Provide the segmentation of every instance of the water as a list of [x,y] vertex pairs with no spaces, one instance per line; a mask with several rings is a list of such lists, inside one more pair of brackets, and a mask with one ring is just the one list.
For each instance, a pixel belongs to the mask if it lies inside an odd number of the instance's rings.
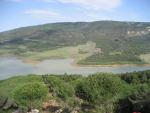
[[86,75],[98,72],[104,72],[121,73],[137,71],[147,70],[150,69],[150,65],[148,66],[130,66],[112,67],[88,67],[74,66],[72,65],[73,61],[73,59],[52,59],[43,61],[36,64],[33,64],[25,63],[21,60],[13,57],[7,57],[3,58],[0,58],[0,79],[5,79],[14,76],[18,75],[33,74],[62,74],[66,73],[71,74],[81,74]]

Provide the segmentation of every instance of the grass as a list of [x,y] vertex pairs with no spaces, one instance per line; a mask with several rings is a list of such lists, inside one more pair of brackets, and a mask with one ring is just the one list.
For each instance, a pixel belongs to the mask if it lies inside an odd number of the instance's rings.
[[[102,51],[102,53],[95,54],[94,51],[96,48],[96,43],[92,42],[87,42],[86,44],[75,46],[71,46],[59,48],[52,50],[47,50],[39,52],[37,52],[25,51],[24,53],[20,53],[19,57],[25,62],[32,63],[34,63],[47,59],[55,58],[53,59],[60,58],[73,58],[78,64],[85,65],[105,65],[126,64],[143,64],[150,63],[150,54],[144,54],[139,56],[134,53],[131,53],[128,49],[126,52],[122,51],[116,51],[116,50],[108,52],[108,53]],[[11,55],[17,56],[13,53],[13,49],[12,51],[8,49],[0,49],[0,54],[3,56],[13,56]],[[24,47],[22,46],[22,48],[26,48]]]
[[119,65],[126,64],[144,64],[147,63],[138,57],[134,55],[126,54],[122,54],[118,53],[120,54],[116,53],[118,54],[114,53],[116,54],[112,53],[114,54],[110,53],[112,54],[97,54],[90,56],[85,59],[81,60],[78,62],[79,64],[88,65],[110,65],[121,64]]
[[0,81],[0,96],[6,96],[4,97],[10,96],[8,97],[12,96],[12,93],[14,89],[18,86],[20,86],[27,83],[38,82],[42,82],[42,77],[40,76],[16,76],[18,77],[13,77],[9,79]]
[[[84,45],[73,46],[60,48],[54,50],[50,50],[39,52],[26,52],[22,54],[21,55],[22,59],[27,62],[39,61],[52,58],[73,58],[77,61],[78,61],[87,57],[88,56],[90,56],[93,52],[93,51],[95,48],[95,43],[91,42],[88,42]],[[85,51],[86,51],[85,53],[81,53],[79,52],[80,50]]]
[[150,53],[148,54],[139,55],[141,56],[139,57],[145,61],[145,62],[150,63]]

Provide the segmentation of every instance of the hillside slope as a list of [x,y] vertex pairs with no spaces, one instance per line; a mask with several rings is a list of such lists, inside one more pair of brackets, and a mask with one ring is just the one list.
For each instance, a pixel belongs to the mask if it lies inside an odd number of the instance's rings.
[[[97,21],[95,22],[90,22],[60,23],[47,24],[43,25],[33,26],[21,28],[16,29],[0,33],[0,51],[1,55],[14,55],[22,57],[33,56],[35,54],[39,54],[46,51],[53,50],[60,48],[80,45],[88,42],[92,42],[96,44],[95,50],[92,55],[85,58],[78,62],[80,64],[130,64],[128,63],[136,64],[140,64],[147,63],[139,57],[142,54],[146,54],[150,52],[150,22],[128,22],[106,21]],[[80,49],[78,53],[83,54],[87,52],[87,51],[80,52]]]
[[87,76],[73,75],[38,75],[18,76],[10,78],[6,80],[0,80],[0,113],[11,113],[14,111],[18,113],[25,113],[32,108],[32,109],[36,109],[40,110],[40,113],[132,113],[134,112],[149,113],[150,109],[150,70],[145,71],[128,73],[121,74],[99,73]]

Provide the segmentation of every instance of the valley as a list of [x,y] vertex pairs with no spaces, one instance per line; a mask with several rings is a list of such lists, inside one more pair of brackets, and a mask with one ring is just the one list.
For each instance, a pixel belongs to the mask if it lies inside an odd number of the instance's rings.
[[150,113],[150,12],[150,0],[0,0],[0,85],[0,113]]

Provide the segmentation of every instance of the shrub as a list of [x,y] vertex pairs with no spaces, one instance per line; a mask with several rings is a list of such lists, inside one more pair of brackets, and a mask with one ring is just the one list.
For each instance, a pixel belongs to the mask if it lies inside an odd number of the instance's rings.
[[150,72],[148,69],[147,71],[135,72],[129,73],[121,74],[121,79],[125,81],[130,84],[137,84],[150,83]]
[[48,76],[45,78],[47,82],[49,88],[52,93],[60,98],[65,100],[66,99],[69,97],[72,97],[74,93],[74,90],[72,86],[67,83],[66,83],[62,80],[61,80],[57,77],[52,76]]
[[26,84],[22,86],[16,88],[13,94],[13,97],[16,102],[19,106],[22,106],[30,108],[34,108],[35,106],[39,106],[41,102],[45,99],[46,99],[46,98],[48,94],[48,88],[42,83],[30,83]]
[[131,113],[135,111],[141,111],[141,113],[149,113],[150,109],[150,86],[146,84],[141,84],[143,85],[139,85],[137,88],[137,90],[128,96],[119,100],[116,107],[115,113]]
[[109,99],[119,94],[124,90],[125,86],[124,82],[118,77],[112,74],[105,73],[102,73],[98,74],[89,76],[81,81],[78,81],[78,82],[75,89],[76,93],[76,97],[77,96],[85,100],[92,102],[101,101],[105,101],[103,100]]

